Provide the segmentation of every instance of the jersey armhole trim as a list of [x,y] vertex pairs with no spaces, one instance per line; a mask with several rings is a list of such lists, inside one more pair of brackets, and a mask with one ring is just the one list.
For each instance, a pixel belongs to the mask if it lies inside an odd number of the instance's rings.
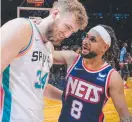
[[108,92],[110,81],[111,76],[112,74],[115,70],[116,69],[111,69],[108,74],[106,81],[105,88],[105,94],[107,98],[110,98],[110,96]]
[[31,21],[29,20],[31,28],[32,28],[32,31],[29,43],[23,50],[21,50],[17,56],[18,57],[25,55],[27,53],[28,53],[32,46],[33,42],[32,38],[33,36],[33,27]]
[[70,64],[72,65],[67,69],[67,73],[66,78],[66,80],[71,71],[74,67],[80,58],[80,55],[78,55],[75,59],[73,63],[74,64]]

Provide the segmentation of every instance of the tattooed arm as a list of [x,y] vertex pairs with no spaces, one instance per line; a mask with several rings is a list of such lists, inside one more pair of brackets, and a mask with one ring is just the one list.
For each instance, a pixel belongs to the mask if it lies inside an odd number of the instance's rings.
[[110,79],[109,92],[115,107],[120,117],[120,121],[123,122],[132,122],[132,117],[129,112],[128,109],[127,104],[125,98],[124,91],[124,87],[123,82],[121,77],[117,71],[114,71],[112,74]]

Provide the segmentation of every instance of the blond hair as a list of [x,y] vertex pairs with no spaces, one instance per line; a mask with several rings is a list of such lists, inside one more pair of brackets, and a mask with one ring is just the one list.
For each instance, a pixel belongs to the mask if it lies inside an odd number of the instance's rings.
[[88,17],[86,11],[84,7],[81,3],[76,0],[59,0],[53,4],[53,8],[60,8],[62,11],[74,13],[76,20],[75,20],[78,25],[79,25],[80,29],[81,30],[85,29],[86,25],[87,27],[88,21]]

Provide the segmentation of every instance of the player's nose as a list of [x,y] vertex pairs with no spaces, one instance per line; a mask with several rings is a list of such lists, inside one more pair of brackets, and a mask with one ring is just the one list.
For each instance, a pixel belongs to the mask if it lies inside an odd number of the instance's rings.
[[65,38],[69,38],[72,34],[74,32],[69,31],[65,33]]

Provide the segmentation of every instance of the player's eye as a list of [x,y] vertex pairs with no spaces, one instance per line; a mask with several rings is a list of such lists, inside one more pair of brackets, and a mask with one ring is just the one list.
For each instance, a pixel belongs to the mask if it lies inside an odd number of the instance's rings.
[[91,42],[96,42],[96,39],[93,37],[91,37],[89,38]]
[[67,30],[71,30],[70,26],[66,25],[65,26]]

